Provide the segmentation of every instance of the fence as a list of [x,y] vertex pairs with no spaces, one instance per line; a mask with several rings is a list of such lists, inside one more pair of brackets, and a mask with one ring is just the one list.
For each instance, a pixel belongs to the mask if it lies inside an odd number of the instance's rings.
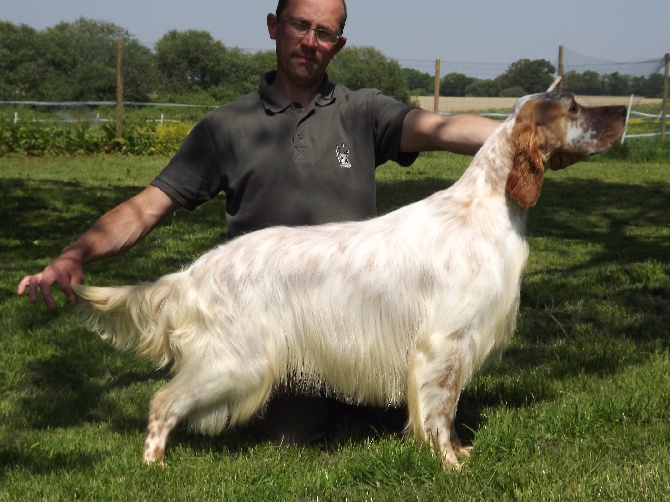
[[[668,67],[670,63],[670,53],[658,59],[621,63],[597,60],[559,46],[556,77],[552,88],[574,92],[583,104],[593,106],[608,104],[622,104],[629,108],[629,129],[624,137],[631,138],[653,136],[659,136],[664,142],[667,119],[668,83]],[[433,96],[417,96],[418,105],[423,108],[444,114],[463,113],[475,113],[496,117],[503,117],[509,114],[517,98],[513,97],[440,96],[440,84],[447,75],[462,75],[482,83],[494,86],[497,79],[509,69],[510,65],[496,64],[445,62],[438,59],[434,61],[398,60],[401,67],[432,75],[435,83]],[[621,87],[614,89],[615,84],[624,82],[644,80],[645,78],[663,86],[662,97],[656,98],[621,93]],[[580,83],[593,84],[594,79],[604,81],[610,89],[618,91],[619,96],[608,96],[592,95],[588,93],[588,86],[580,85],[579,77],[586,76],[587,80]],[[660,74],[664,68],[664,77]]]
[[[606,76],[612,80],[619,74],[637,78],[655,76],[665,67],[662,98],[652,98],[641,96],[597,96],[576,92],[581,102],[586,105],[621,104],[628,106],[629,116],[626,138],[660,136],[664,141],[667,118],[668,78],[669,53],[659,59],[625,63],[601,61],[565,49],[561,46],[558,54],[556,86],[573,92],[574,76],[587,75]],[[419,60],[401,60],[396,60],[401,67],[413,69],[433,77],[434,81],[434,96],[416,96],[415,99],[420,107],[444,114],[463,113],[473,113],[501,118],[508,116],[517,98],[511,97],[440,96],[440,83],[448,74],[461,74],[485,83],[493,82],[507,71],[511,65],[501,64],[466,63]],[[73,103],[2,101],[0,105],[26,106],[45,109],[72,108],[114,107],[117,132],[117,137],[121,136],[123,106],[158,108],[162,110],[192,108],[195,112],[186,121],[193,122],[203,113],[202,106],[158,103],[135,103],[122,101],[122,91],[117,92],[117,102],[105,101]],[[74,118],[68,113],[65,121],[88,121],[94,127],[113,119],[83,113],[84,117]],[[161,110],[160,115],[146,118],[148,122],[184,121],[183,111],[173,118],[166,118],[166,112]],[[118,87],[122,90],[123,44],[119,39]],[[15,123],[27,119],[15,110],[13,118]],[[45,118],[31,118],[35,121],[49,121]]]

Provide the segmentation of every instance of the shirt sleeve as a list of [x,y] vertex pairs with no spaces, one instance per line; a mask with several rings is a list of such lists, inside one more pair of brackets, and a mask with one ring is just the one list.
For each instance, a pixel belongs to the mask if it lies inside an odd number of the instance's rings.
[[416,107],[399,102],[394,99],[384,95],[379,90],[374,90],[370,105],[372,115],[375,141],[375,152],[377,165],[381,165],[389,160],[395,161],[402,166],[406,167],[412,164],[418,156],[419,152],[400,152],[403,123],[406,115]]
[[214,198],[223,188],[221,167],[216,148],[209,125],[209,116],[206,116],[193,128],[168,164],[162,171],[151,183],[171,196],[187,209],[193,210],[201,204]]

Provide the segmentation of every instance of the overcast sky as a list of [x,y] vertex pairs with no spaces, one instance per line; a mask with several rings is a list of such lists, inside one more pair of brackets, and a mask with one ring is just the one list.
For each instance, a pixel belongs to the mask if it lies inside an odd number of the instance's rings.
[[[348,0],[349,19],[345,31],[349,45],[370,45],[394,59],[433,60],[437,58],[447,62],[510,63],[523,58],[548,60],[556,64],[559,46],[595,59],[617,62],[626,62],[660,58],[670,51],[670,0],[566,0],[550,2],[535,0],[416,0],[408,2],[383,0]],[[150,47],[169,30],[206,30],[226,46],[247,49],[273,49],[265,25],[265,15],[275,9],[277,0],[253,0],[242,2],[215,0],[183,0],[179,2],[160,0],[3,0],[0,10],[0,19],[41,29],[81,17],[112,22],[126,29],[142,43]]]

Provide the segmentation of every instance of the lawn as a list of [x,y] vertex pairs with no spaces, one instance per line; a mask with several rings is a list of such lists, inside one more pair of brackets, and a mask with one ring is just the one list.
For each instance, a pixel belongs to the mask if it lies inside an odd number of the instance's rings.
[[[99,156],[29,159],[0,157],[0,242],[3,270],[0,285],[0,500],[368,500],[444,499],[457,500],[663,500],[670,489],[670,165],[598,158],[547,176],[538,205],[530,211],[528,230],[531,253],[524,279],[517,333],[500,363],[476,379],[463,395],[457,421],[461,436],[475,447],[462,472],[444,471],[426,448],[417,448],[410,439],[375,431],[362,423],[342,423],[323,444],[299,448],[260,442],[234,432],[210,439],[179,430],[168,449],[166,467],[144,466],[140,460],[150,396],[169,376],[129,353],[118,353],[85,329],[60,296],[60,307],[53,312],[16,296],[16,285],[25,274],[37,272],[103,212],[143,188],[167,160],[160,157]],[[179,268],[225,238],[223,196],[193,212],[179,211],[126,255],[88,267],[87,283],[111,285],[148,280]],[[442,153],[425,154],[409,170],[388,164],[378,169],[378,208],[383,213],[448,186],[461,175],[469,159]]]

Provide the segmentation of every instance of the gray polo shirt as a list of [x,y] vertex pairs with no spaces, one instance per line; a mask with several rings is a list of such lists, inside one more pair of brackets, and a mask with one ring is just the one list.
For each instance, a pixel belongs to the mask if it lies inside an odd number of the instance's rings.
[[213,110],[197,124],[166,167],[152,182],[190,210],[211,199],[222,191],[226,194],[226,217],[231,237],[260,228],[277,225],[307,225],[369,218],[376,215],[375,168],[390,159],[408,167],[418,154],[400,154],[399,147],[403,120],[412,107],[398,102],[372,89],[353,91],[325,80],[320,92],[307,108],[301,109],[269,88],[276,74],[272,72],[262,76],[259,90]]

